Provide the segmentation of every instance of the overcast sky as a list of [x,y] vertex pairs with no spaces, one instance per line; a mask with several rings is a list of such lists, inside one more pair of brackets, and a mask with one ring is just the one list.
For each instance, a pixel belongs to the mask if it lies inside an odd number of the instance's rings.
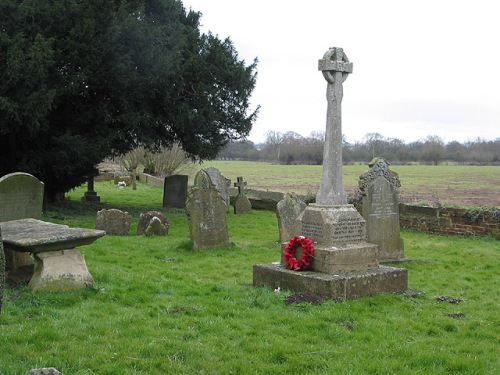
[[261,105],[259,116],[248,139],[258,143],[264,141],[267,129],[283,132],[293,131],[307,137],[313,131],[324,131],[326,124],[326,82],[318,68],[318,61],[330,47],[342,47],[353,66],[353,71],[344,83],[344,95],[342,105],[342,122],[343,132],[349,142],[362,140],[367,133],[379,133],[386,137],[397,138],[410,142],[424,138],[429,135],[438,135],[446,142],[456,140],[461,142],[481,138],[492,140],[500,137],[500,23],[497,2],[492,0],[418,0],[414,1],[390,0],[183,0],[184,8],[201,12],[202,32],[210,31],[221,39],[230,38],[239,54],[239,58],[250,64],[254,58],[259,58],[257,84],[252,97],[252,106]]

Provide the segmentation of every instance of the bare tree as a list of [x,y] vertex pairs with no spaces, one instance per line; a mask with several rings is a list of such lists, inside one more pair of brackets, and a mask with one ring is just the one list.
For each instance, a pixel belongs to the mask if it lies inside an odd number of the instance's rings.
[[304,136],[292,131],[283,134],[283,142],[281,146],[280,163],[288,165],[301,162],[303,158],[301,154],[303,150]]
[[152,152],[142,147],[139,147],[122,156],[121,162],[124,167],[131,172],[135,173],[140,164],[143,168],[145,173],[154,174],[159,174],[167,176],[193,166],[192,160],[188,157],[186,153],[179,144],[175,144],[169,148],[162,148],[157,152]]
[[144,149],[143,147],[139,147],[121,156],[119,159],[120,164],[124,167],[127,171],[132,172],[137,169],[142,162],[143,157],[144,153]]
[[382,143],[385,139],[386,138],[379,133],[367,133],[364,137],[365,144],[372,150],[372,158],[374,158],[377,154],[381,152],[381,145]]
[[307,157],[309,160],[309,162],[320,165],[323,161],[323,153],[325,141],[325,131],[314,131],[310,133],[310,137],[305,140],[305,144],[308,149],[308,153]]
[[440,137],[436,135],[432,135],[427,137],[424,142],[422,150],[421,159],[425,162],[431,162],[435,165],[438,165],[439,162],[443,160],[444,153],[445,149],[444,142]]
[[281,146],[284,142],[284,136],[281,132],[272,130],[268,130],[266,133],[266,143],[267,143],[273,146],[277,155],[277,159],[279,160],[280,156],[280,150]]

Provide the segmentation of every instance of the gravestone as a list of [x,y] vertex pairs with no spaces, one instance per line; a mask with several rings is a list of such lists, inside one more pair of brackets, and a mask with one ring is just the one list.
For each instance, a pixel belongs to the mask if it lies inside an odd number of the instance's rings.
[[212,182],[221,195],[223,200],[227,207],[228,211],[230,206],[230,196],[231,180],[224,177],[218,169],[214,167],[210,167],[205,169],[209,176]]
[[195,175],[194,185],[188,194],[186,204],[190,233],[194,248],[200,250],[213,248],[230,247],[229,234],[227,226],[226,215],[227,209],[220,193],[211,182],[210,177],[206,171],[201,170]]
[[[44,191],[44,184],[35,177],[27,173],[19,172],[15,172],[4,176],[0,178],[0,222],[29,218],[40,219],[42,214]],[[18,281],[26,280],[30,280],[34,267],[34,263],[29,253],[23,253],[13,252],[6,248],[5,251],[6,270],[9,271],[9,277]]]
[[251,211],[252,206],[250,201],[246,195],[245,188],[247,184],[243,179],[243,177],[237,177],[237,182],[233,186],[238,188],[238,194],[235,201],[234,208],[234,213],[237,214],[247,213],[247,212]]
[[300,214],[304,211],[307,206],[295,193],[287,193],[282,200],[277,203],[276,208],[276,214],[278,221],[280,240],[283,244],[289,241],[295,236],[299,236],[301,234],[300,229],[300,224],[298,221]]
[[170,221],[161,212],[155,211],[148,211],[148,212],[140,214],[137,230],[137,235],[167,235],[170,227]]
[[122,211],[117,209],[104,209],[97,212],[96,225],[96,229],[103,230],[108,234],[113,235],[121,235],[126,236],[128,235],[131,223],[131,215],[127,212]]
[[39,219],[42,215],[44,188],[44,184],[35,177],[29,174],[20,172],[16,172],[4,176],[0,178],[0,222],[5,221],[29,218]]
[[87,190],[84,194],[84,195],[81,199],[82,202],[91,203],[100,203],[100,198],[94,190],[94,178],[95,177],[91,176],[88,178],[87,185]]
[[188,189],[188,175],[173,175],[165,178],[164,184],[163,207],[172,208],[184,208],[186,204],[187,195]]
[[301,272],[285,269],[284,264],[273,264],[253,265],[253,285],[287,289],[297,292],[309,292],[325,298],[343,300],[382,293],[401,292],[407,289],[408,278],[406,269],[379,266],[379,253],[377,245],[367,242],[366,222],[353,205],[347,204],[347,196],[343,188],[342,173],[342,151],[341,106],[343,95],[343,84],[352,70],[352,66],[342,48],[330,48],[317,65],[327,82],[327,115],[321,184],[316,197],[316,203],[308,205],[299,218],[301,235],[314,241],[314,257],[310,265],[310,271]]
[[400,235],[399,210],[399,187],[401,186],[398,174],[390,170],[388,162],[382,158],[375,158],[368,164],[371,169],[362,174],[359,181],[359,187],[362,197],[362,214],[366,222],[368,242],[377,244],[379,249],[379,260],[382,262],[396,262],[404,260],[404,245],[403,240]]

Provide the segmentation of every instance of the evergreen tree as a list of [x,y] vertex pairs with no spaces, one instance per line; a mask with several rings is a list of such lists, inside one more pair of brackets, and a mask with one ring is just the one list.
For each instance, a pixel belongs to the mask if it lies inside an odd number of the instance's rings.
[[256,60],[248,66],[240,59],[230,39],[221,40],[211,34],[201,34],[199,30],[200,13],[185,10],[181,2],[174,0],[62,0],[56,1],[22,0],[0,0],[0,175],[15,171],[32,173],[46,184],[48,198],[55,198],[83,182],[95,172],[96,165],[106,157],[123,154],[141,145],[152,149],[179,144],[194,159],[203,160],[213,158],[229,141],[246,138],[258,111],[249,110],[249,98],[256,82]]

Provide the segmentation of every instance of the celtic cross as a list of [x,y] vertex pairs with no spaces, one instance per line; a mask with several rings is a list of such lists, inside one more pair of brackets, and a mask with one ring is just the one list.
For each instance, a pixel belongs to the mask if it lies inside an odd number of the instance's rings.
[[347,196],[343,188],[342,173],[342,139],[341,116],[341,105],[343,94],[343,83],[347,78],[348,74],[352,73],[353,65],[349,61],[342,48],[331,47],[319,61],[318,68],[322,73],[327,82],[327,102],[328,100],[325,139],[323,155],[323,169],[321,185],[316,197],[316,204],[326,206],[344,205],[347,204]]

